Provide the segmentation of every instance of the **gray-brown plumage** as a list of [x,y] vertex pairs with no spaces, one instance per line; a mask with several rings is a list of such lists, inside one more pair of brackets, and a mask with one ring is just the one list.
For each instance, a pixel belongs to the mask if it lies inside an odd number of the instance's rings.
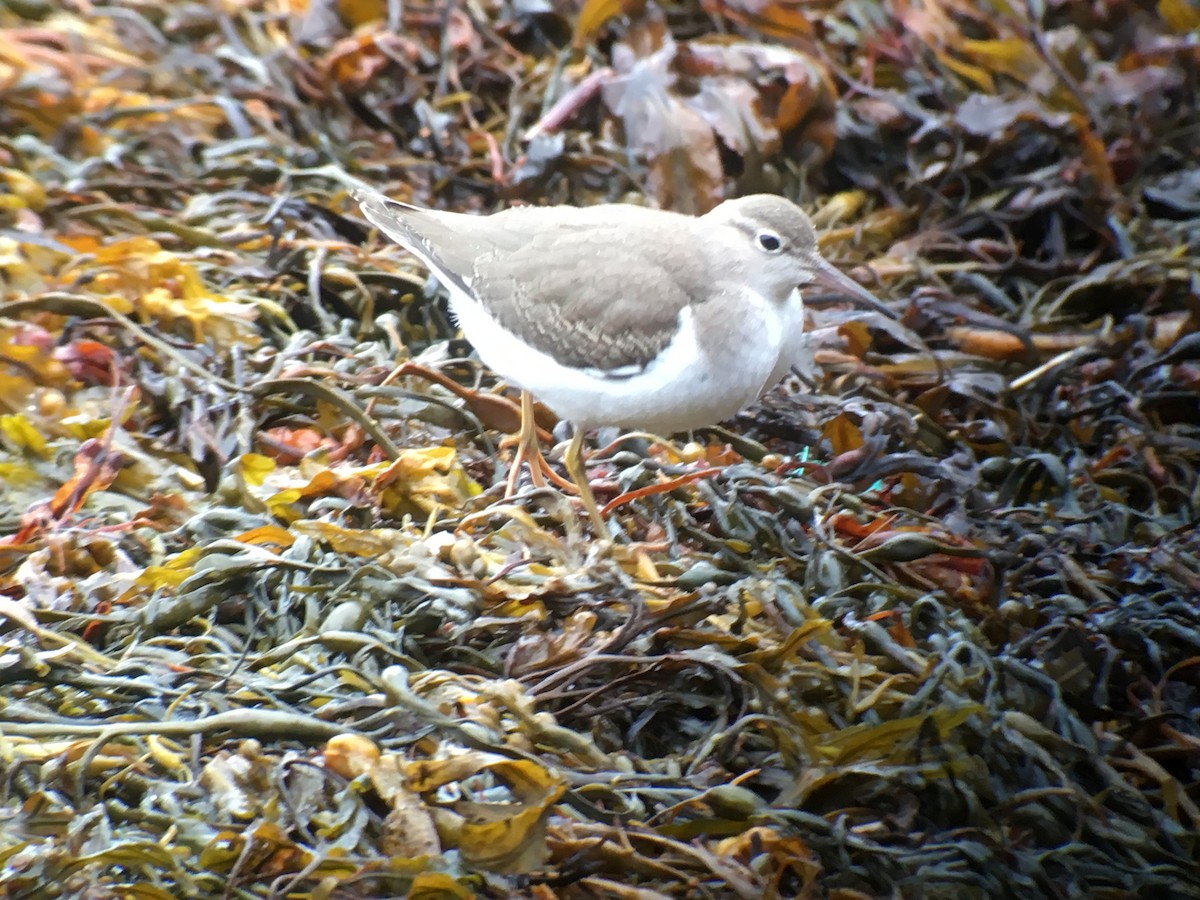
[[[705,235],[705,219],[629,205],[603,205],[592,207],[519,207],[484,217],[420,209],[367,193],[357,197],[367,218],[424,261],[442,282],[475,296],[499,325],[564,366],[622,373],[645,367],[663,351],[678,330],[680,313],[686,306],[716,299],[711,267],[725,268],[720,243]],[[749,246],[758,223],[782,235],[795,235],[793,252],[801,258],[816,257],[816,237],[800,209],[779,197],[763,196],[736,201],[755,219],[736,220]]]
[[800,286],[818,279],[880,308],[870,295],[820,257],[812,224],[796,204],[775,195],[757,195],[724,202],[704,216],[694,217],[629,205],[522,207],[483,217],[418,209],[367,191],[355,195],[368,219],[427,264],[450,291],[452,312],[483,361],[501,377],[530,392],[562,417],[582,426],[644,427],[668,434],[718,422],[750,403],[807,354]]

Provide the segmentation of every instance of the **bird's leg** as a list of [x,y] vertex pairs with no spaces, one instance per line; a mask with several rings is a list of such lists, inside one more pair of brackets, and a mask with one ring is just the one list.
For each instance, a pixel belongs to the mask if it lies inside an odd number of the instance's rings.
[[[532,397],[528,391],[521,390],[521,403],[520,428],[518,433],[516,451],[507,476],[505,497],[515,496],[517,480],[522,463],[529,462],[531,479],[535,486],[541,487],[545,484],[541,474],[545,465],[537,439]],[[543,465],[538,465],[539,460]]]
[[517,480],[522,463],[528,463],[532,483],[537,487],[545,487],[547,478],[560,489],[569,491],[575,489],[575,485],[558,475],[544,458],[538,442],[532,395],[527,391],[521,390],[521,405],[520,428],[517,438],[517,447],[506,482],[505,498],[515,496]]
[[584,429],[576,426],[565,455],[565,463],[568,473],[578,489],[582,501],[590,517],[596,537],[603,538],[608,536],[608,529],[590,487],[582,456],[582,448]]

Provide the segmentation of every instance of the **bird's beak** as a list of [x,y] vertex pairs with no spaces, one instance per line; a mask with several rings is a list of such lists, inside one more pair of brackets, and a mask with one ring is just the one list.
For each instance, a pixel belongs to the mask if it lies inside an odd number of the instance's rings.
[[898,318],[897,314],[885,306],[875,296],[830,263],[819,258],[815,261],[813,282],[832,292],[852,298],[858,304],[872,309],[894,320]]

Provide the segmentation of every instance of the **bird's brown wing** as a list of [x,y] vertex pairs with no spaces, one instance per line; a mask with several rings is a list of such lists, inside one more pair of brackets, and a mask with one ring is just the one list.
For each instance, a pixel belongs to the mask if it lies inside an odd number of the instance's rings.
[[371,194],[358,198],[369,220],[428,265],[440,279],[476,297],[501,325],[564,366],[601,370],[617,377],[641,370],[664,349],[675,333],[681,312],[697,287],[671,268],[661,246],[632,238],[631,226],[644,216],[676,228],[689,228],[690,218],[627,206],[519,208],[484,217],[417,209]]

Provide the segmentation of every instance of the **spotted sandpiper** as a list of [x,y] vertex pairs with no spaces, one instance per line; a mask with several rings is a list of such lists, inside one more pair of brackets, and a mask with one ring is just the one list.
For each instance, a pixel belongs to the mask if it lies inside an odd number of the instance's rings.
[[595,426],[641,427],[665,434],[713,424],[736,413],[782,379],[805,352],[800,286],[817,282],[891,315],[871,294],[820,257],[812,221],[796,204],[776,195],[754,195],[724,202],[700,218],[631,205],[520,207],[484,216],[428,210],[393,201],[375,192],[357,191],[355,197],[369,221],[419,258],[449,291],[452,314],[486,365],[522,390],[523,425],[517,454],[538,459],[530,393],[576,428],[564,460],[599,536],[607,530],[591,492],[581,458],[583,430]]

